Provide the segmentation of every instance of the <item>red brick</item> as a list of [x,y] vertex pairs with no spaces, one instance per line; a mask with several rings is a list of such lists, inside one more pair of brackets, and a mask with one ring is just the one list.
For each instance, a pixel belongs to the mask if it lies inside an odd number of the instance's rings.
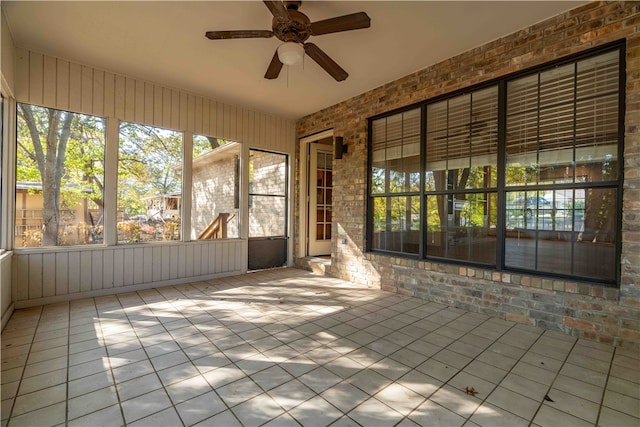
[[583,331],[597,331],[601,330],[601,325],[595,323],[582,320],[575,319],[571,317],[563,317],[563,325],[571,327]]

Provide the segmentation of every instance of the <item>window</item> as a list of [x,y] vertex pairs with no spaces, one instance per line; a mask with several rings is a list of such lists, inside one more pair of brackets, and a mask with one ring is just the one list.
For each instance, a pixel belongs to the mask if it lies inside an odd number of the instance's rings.
[[495,265],[497,213],[497,100],[498,94],[497,85],[489,88],[462,95],[427,105],[425,190],[426,194],[426,256],[463,260]]
[[117,217],[118,243],[127,243],[181,240],[181,212],[183,135],[178,132],[126,122],[122,122],[120,126],[117,197]]
[[393,251],[417,254],[419,250],[420,230],[420,139],[421,118],[419,109],[414,109],[374,121],[371,125],[372,145],[370,184],[370,205],[369,210],[372,214],[372,248]]
[[193,153],[192,184],[191,239],[232,238],[239,238],[239,190],[240,144],[232,141],[198,135],[193,136]]
[[25,104],[17,104],[17,131],[15,247],[61,246],[102,243],[105,133],[105,120],[102,118]]
[[577,276],[603,280],[614,280],[616,272],[617,214],[619,207],[618,196],[619,50],[544,70],[507,82],[506,157],[506,216],[505,267]]
[[[425,103],[422,108],[370,119],[368,234],[368,249],[482,265],[502,269],[570,277],[615,284],[618,275],[622,134],[621,66],[622,48],[610,48],[501,80],[494,84]],[[419,149],[419,140],[424,141],[423,150]]]

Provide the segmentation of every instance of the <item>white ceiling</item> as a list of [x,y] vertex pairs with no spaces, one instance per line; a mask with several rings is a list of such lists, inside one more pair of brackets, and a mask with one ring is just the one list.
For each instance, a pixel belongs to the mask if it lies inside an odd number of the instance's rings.
[[302,67],[284,67],[277,81],[262,78],[279,43],[277,39],[208,40],[203,36],[207,30],[271,29],[271,14],[262,2],[251,1],[141,2],[99,2],[89,1],[61,2],[11,1],[3,0],[2,5],[15,45],[104,69],[183,89],[230,103],[248,107],[290,118],[299,118],[349,98],[577,6],[585,2],[567,1],[430,2],[425,1],[303,1],[300,11],[308,15],[311,22],[363,10],[371,17],[371,28],[313,37],[309,40],[319,46],[350,74],[345,82],[336,82],[308,57]]

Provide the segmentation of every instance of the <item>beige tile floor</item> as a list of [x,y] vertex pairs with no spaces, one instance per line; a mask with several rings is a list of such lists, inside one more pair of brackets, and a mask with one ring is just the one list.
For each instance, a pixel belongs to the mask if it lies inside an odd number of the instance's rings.
[[[2,334],[2,426],[68,425],[73,426],[183,426],[326,426],[437,426],[524,426],[640,425],[640,357],[637,353],[415,299],[371,289],[293,269],[280,269],[192,284],[83,300],[16,311]],[[472,387],[478,394],[466,394],[464,389]]]

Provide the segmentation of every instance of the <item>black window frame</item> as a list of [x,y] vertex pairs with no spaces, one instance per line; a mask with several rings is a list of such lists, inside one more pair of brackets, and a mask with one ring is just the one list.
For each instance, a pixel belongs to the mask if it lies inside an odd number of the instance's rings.
[[[365,251],[397,257],[490,269],[521,274],[596,283],[602,285],[616,287],[620,284],[621,269],[620,264],[622,244],[622,203],[624,176],[623,177],[624,128],[626,97],[626,61],[626,40],[623,39],[497,78],[377,115],[368,118],[368,138],[365,239]],[[506,185],[505,172],[506,168],[507,84],[511,81],[552,69],[617,50],[619,61],[617,135],[617,179],[595,184],[590,187],[614,188],[617,196],[615,231],[615,278],[611,280],[586,277],[571,274],[551,273],[505,266],[506,216],[506,193],[512,189]],[[426,198],[425,183],[426,161],[426,133],[424,125],[427,121],[426,108],[430,104],[480,90],[494,85],[498,85],[498,111],[497,196],[496,265],[429,256],[426,252]],[[420,209],[421,221],[419,253],[415,254],[373,248],[373,198],[371,190],[373,140],[371,135],[374,121],[416,108],[421,108],[421,159],[420,189],[421,203]],[[576,183],[564,186],[576,189]]]

